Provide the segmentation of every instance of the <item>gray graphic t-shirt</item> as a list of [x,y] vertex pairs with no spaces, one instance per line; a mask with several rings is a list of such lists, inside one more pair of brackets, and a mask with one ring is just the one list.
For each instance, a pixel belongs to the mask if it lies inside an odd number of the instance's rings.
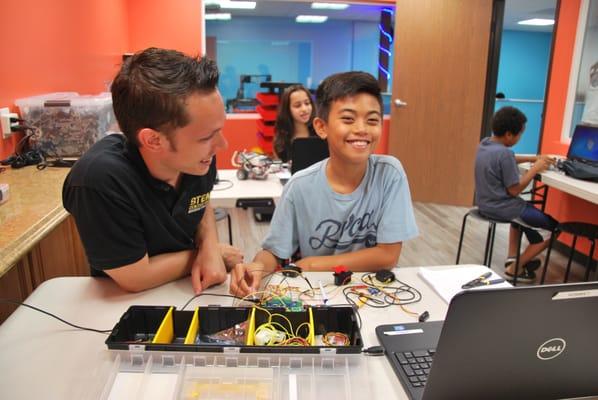
[[370,155],[366,175],[356,190],[349,194],[341,194],[334,192],[328,183],[325,172],[328,158],[296,174],[287,182],[281,199],[275,210],[269,232],[261,246],[281,259],[288,259],[300,248],[302,257],[341,254],[375,246],[378,244],[402,242],[418,235],[407,178],[400,162],[392,156],[378,155]]

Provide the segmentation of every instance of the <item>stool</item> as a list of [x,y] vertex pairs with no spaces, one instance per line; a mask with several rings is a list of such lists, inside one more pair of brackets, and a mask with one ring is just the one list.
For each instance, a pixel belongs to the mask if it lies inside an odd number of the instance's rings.
[[547,255],[541,279],[541,284],[545,282],[545,277],[548,266],[548,259],[555,239],[558,231],[569,233],[573,236],[573,239],[567,265],[564,279],[564,283],[567,283],[574,254],[578,236],[583,237],[591,241],[591,246],[586,266],[585,281],[589,281],[589,275],[592,268],[593,257],[596,243],[598,239],[598,225],[582,222],[567,222],[559,224],[557,231],[556,231],[551,234]]
[[[466,213],[463,219],[457,255],[455,264],[459,264],[465,230],[467,219],[470,216],[478,220],[489,223],[484,255],[484,265],[490,268],[491,264],[495,234],[497,224],[509,224],[514,223],[520,226],[531,228],[533,228],[517,218],[511,221],[507,220],[494,219],[483,215],[480,213],[478,208],[473,208]],[[515,263],[515,271],[513,279],[513,285],[516,286],[518,273],[520,252],[523,231],[520,228],[517,243],[517,253]]]
[[225,209],[221,208],[215,208],[214,211],[215,219],[217,222],[222,220],[227,217],[228,232],[229,238],[229,244],[231,245],[233,244],[232,235],[232,228],[231,217],[230,215]]

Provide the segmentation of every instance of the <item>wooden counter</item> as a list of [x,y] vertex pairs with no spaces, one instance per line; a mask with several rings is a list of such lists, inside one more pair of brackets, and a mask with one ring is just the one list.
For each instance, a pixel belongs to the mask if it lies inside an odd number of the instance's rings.
[[[9,201],[0,205],[0,297],[23,300],[42,282],[55,276],[66,276],[89,275],[89,269],[74,221],[62,206],[62,186],[69,169],[65,168],[49,168],[38,170],[32,166],[16,170],[9,168],[0,173],[0,183],[9,183]],[[0,309],[0,322],[4,320],[14,308],[1,304]]]

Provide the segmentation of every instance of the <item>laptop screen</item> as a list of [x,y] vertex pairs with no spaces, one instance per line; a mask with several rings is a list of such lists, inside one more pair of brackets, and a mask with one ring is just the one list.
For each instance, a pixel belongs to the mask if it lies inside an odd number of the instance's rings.
[[571,143],[568,151],[567,158],[571,160],[589,161],[594,163],[598,162],[598,127],[587,126],[583,125],[577,125],[575,129]]

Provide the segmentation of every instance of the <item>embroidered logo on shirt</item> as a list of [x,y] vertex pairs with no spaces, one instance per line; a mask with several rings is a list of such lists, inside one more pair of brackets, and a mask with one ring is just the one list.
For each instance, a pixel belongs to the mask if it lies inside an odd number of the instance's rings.
[[[374,247],[377,243],[377,224],[373,221],[374,211],[364,213],[362,217],[355,217],[352,213],[346,221],[342,222],[331,219],[322,220],[314,230],[322,236],[319,237],[314,235],[309,238],[309,243],[312,249],[316,250],[322,247],[333,249],[346,249],[357,243],[363,243],[366,248]],[[340,240],[344,236],[350,236],[345,240]]]
[[205,208],[207,205],[209,201],[210,197],[210,193],[206,193],[204,194],[192,197],[189,204],[188,210],[188,214],[190,214],[201,210]]

